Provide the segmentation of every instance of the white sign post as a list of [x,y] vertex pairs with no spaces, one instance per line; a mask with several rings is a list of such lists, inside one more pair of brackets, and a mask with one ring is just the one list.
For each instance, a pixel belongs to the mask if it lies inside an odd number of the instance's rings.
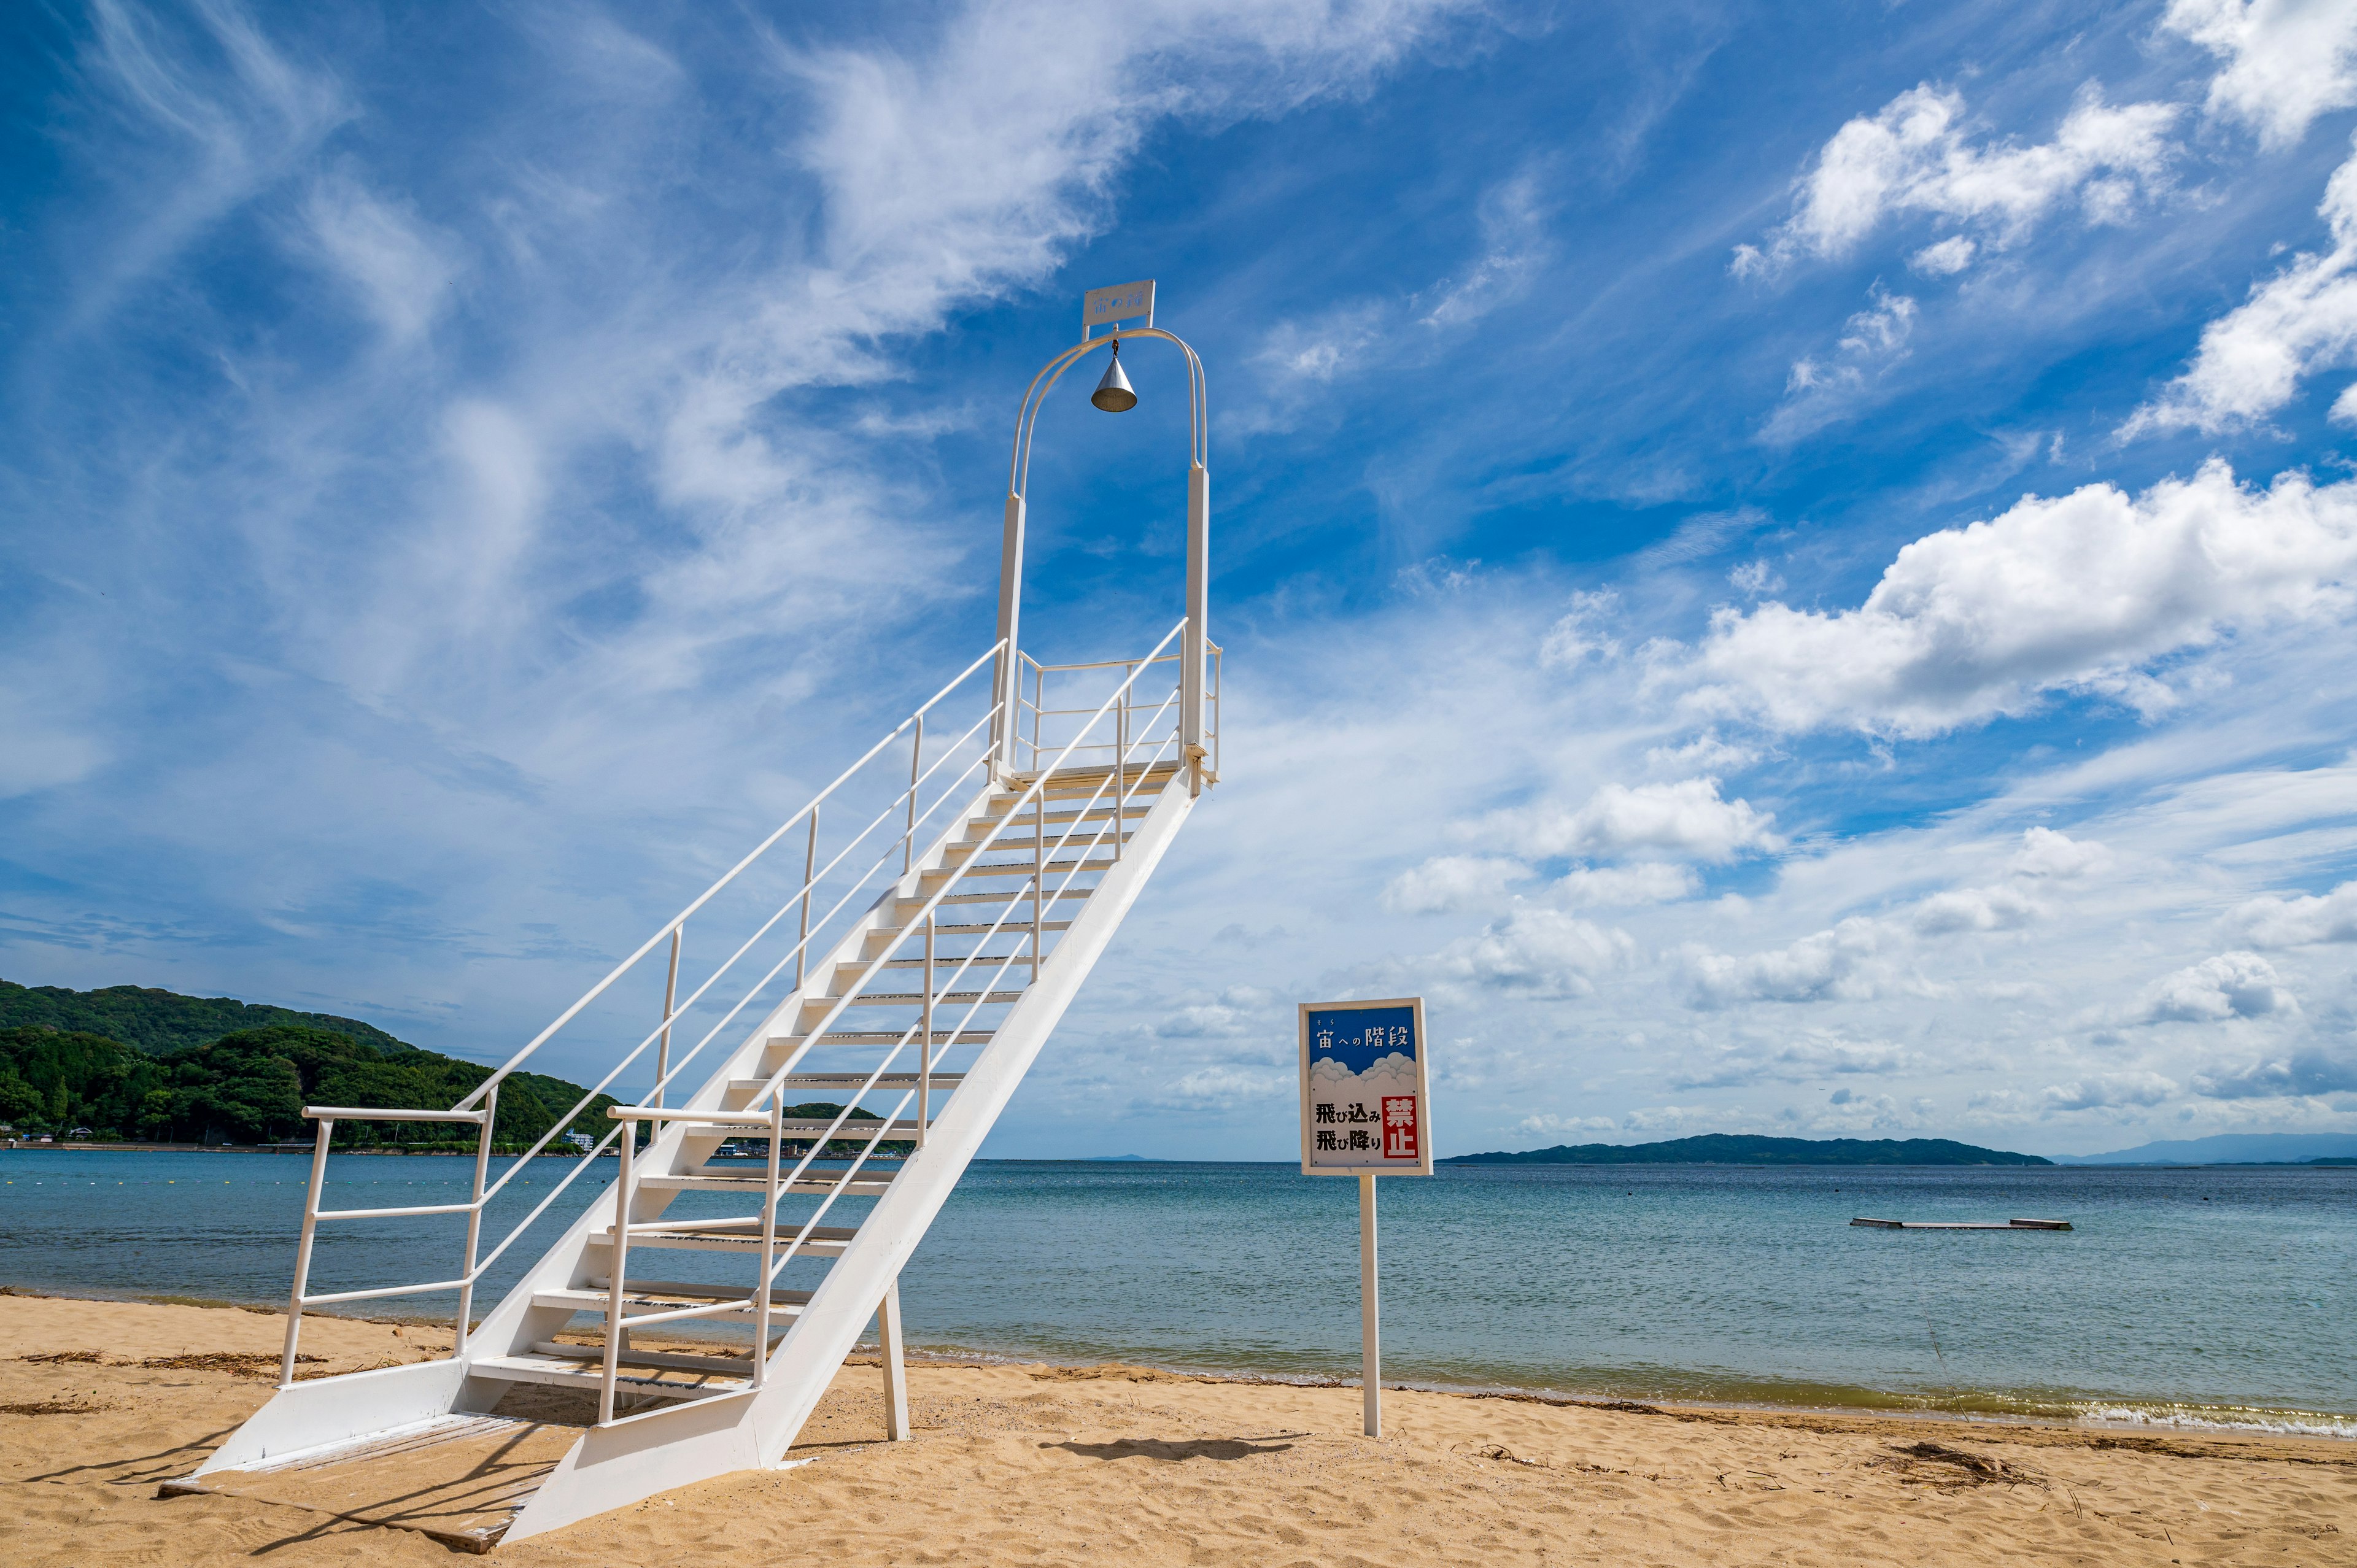
[[1299,1004],[1302,1167],[1305,1175],[1357,1175],[1360,1187],[1363,1409],[1365,1435],[1380,1439],[1380,1349],[1376,1176],[1433,1174],[1424,1012],[1421,997],[1376,1001]]

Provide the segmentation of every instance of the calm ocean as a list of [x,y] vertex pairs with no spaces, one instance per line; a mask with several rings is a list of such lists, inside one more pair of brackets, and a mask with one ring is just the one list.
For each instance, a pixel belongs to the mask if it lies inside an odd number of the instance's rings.
[[[2357,1434],[2357,1169],[1748,1169],[1716,1167],[1490,1167],[1382,1183],[1385,1380],[1625,1397],[2028,1413]],[[1302,1176],[1287,1165],[989,1161],[974,1165],[902,1277],[912,1342],[933,1350],[1078,1362],[1116,1359],[1191,1369],[1355,1379],[1358,1322],[1355,1183]],[[38,1291],[277,1303],[287,1288],[307,1161],[295,1155],[0,1153],[0,1283]],[[453,1222],[419,1220],[323,1227],[317,1290],[448,1276],[457,1252]],[[357,1207],[463,1199],[468,1165],[453,1159],[337,1157],[330,1202]],[[1891,1232],[1850,1228],[1856,1215],[1916,1219],[2068,1218],[2072,1233]],[[542,1160],[489,1226],[495,1237],[572,1165]],[[501,1289],[534,1249],[528,1239],[495,1272]],[[675,1213],[725,1212],[725,1199],[692,1194]],[[722,1261],[667,1253],[670,1277]]]

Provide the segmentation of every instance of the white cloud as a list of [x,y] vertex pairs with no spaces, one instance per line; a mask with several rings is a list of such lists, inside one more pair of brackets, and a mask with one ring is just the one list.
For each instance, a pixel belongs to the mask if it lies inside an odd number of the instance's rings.
[[1528,865],[1510,858],[1478,856],[1437,856],[1396,876],[1384,887],[1381,896],[1383,908],[1398,914],[1428,914],[1491,907],[1502,900],[1508,888],[1534,875]]
[[2226,63],[2211,82],[2206,106],[2211,115],[2242,121],[2258,133],[2263,145],[2282,146],[2297,142],[2317,116],[2357,102],[2357,9],[2332,0],[2174,0],[2160,25],[2199,44]]
[[[1738,276],[1773,271],[1803,253],[1829,258],[1848,254],[1889,216],[1915,211],[1978,229],[1982,243],[1998,249],[2018,242],[2038,220],[2075,198],[2090,222],[2120,221],[2138,199],[2165,188],[2172,146],[2166,134],[2182,111],[2176,105],[2154,102],[2112,107],[2093,82],[2083,88],[2052,142],[2029,145],[1982,143],[1965,123],[1963,97],[1926,83],[1900,95],[1872,117],[1859,116],[1841,127],[1821,151],[1814,167],[1800,180],[1793,215],[1761,247],[1738,246],[1734,268]],[[1944,262],[1959,254],[1935,246],[1926,253]]]
[[404,342],[423,331],[445,308],[457,269],[450,241],[400,205],[381,199],[352,179],[340,177],[319,180],[303,206],[309,249],[352,290],[362,308],[392,340]]
[[1685,956],[1694,1006],[1714,1010],[1749,1002],[1810,1003],[1829,1000],[1867,1000],[1878,995],[1889,981],[1889,967],[1881,958],[1888,934],[1876,920],[1855,916],[1777,950],[1737,957],[1690,949]]
[[[1665,1080],[1673,1090],[1749,1086],[1767,1082],[1808,1082],[1836,1076],[1889,1074],[1920,1065],[1919,1054],[1900,1045],[1884,1041],[1850,1039],[1824,1031],[1810,1031],[1796,1038],[1785,1039],[1771,1045],[1742,1041],[1705,1063],[1671,1074]],[[1838,1092],[1833,1103],[1847,1105],[1855,1096],[1846,1089]]]
[[2145,706],[2167,702],[2166,690],[2136,680],[2136,666],[2175,650],[2209,642],[2226,628],[2343,611],[2346,576],[2357,563],[2357,480],[2318,488],[2302,473],[2285,473],[2265,492],[2238,485],[2224,463],[2212,460],[2190,480],[2166,479],[2135,499],[2108,484],[2092,484],[2058,499],[2029,496],[1996,519],[1932,534],[1903,548],[1860,608],[1829,613],[1777,604],[1717,611],[1694,668],[1706,682],[1691,700],[1707,711],[1747,713],[1781,730],[1842,725],[1902,736],[1927,736],[2031,706],[2042,692],[2085,688],[2129,695]]
[[1648,861],[1617,867],[1575,867],[1555,884],[1551,891],[1558,900],[1574,908],[1631,908],[1675,901],[1692,895],[1699,887],[1699,879],[1689,866]]
[[1164,1085],[1147,1102],[1149,1107],[1194,1112],[1222,1112],[1253,1107],[1292,1090],[1295,1082],[1294,1074],[1278,1071],[1258,1071],[1230,1066],[1212,1066],[1200,1069]]
[[1474,984],[1546,996],[1574,997],[1592,994],[1595,979],[1624,970],[1636,957],[1636,944],[1625,931],[1605,928],[1552,908],[1525,906],[1472,938],[1458,941],[1439,955],[1438,967],[1447,976]]
[[1765,561],[1754,561],[1730,569],[1727,579],[1738,591],[1755,597],[1780,591],[1785,586],[1784,580]]
[[2050,1086],[2043,1092],[2043,1102],[2050,1110],[2064,1112],[2153,1106],[2163,1102],[2179,1092],[2179,1085],[2166,1077],[2150,1071],[2128,1071],[2093,1075],[2064,1084]]
[[1789,394],[1816,392],[1854,390],[1863,386],[1868,376],[1904,358],[1918,308],[1912,297],[1891,295],[1878,283],[1868,291],[1872,307],[1849,317],[1835,354],[1825,360],[1804,357],[1791,367],[1786,390]]
[[1978,250],[1974,241],[1962,235],[1954,235],[1918,251],[1909,260],[1913,270],[1930,276],[1948,276],[1961,272],[1970,265]]
[[1558,618],[1541,645],[1539,658],[1542,668],[1561,669],[1575,667],[1591,657],[1608,660],[1618,656],[1621,644],[1600,629],[1616,615],[1620,598],[1617,593],[1608,590],[1573,593],[1567,611]]
[[2225,923],[2250,948],[2276,949],[2320,943],[2357,941],[2357,881],[2344,882],[2326,895],[2296,897],[2289,899],[2270,896],[2252,899],[2233,910]]
[[2233,1018],[2251,1018],[2298,1011],[2297,999],[2278,983],[2278,974],[2267,961],[2255,952],[2238,950],[2217,955],[2158,979],[2147,988],[2133,1018],[2138,1022],[2217,1022]]
[[2038,904],[2022,893],[2010,887],[1995,886],[1952,890],[1929,897],[1918,904],[1912,921],[1918,934],[1930,935],[2017,929],[2044,913]]
[[2103,866],[2110,859],[2108,849],[2098,842],[2075,840],[2060,832],[2035,825],[2024,832],[2021,849],[2009,860],[2008,869],[2018,875],[2040,878],[2073,879]]
[[2292,403],[2303,378],[2357,360],[2357,155],[2332,175],[2319,211],[2328,221],[2333,243],[2328,252],[2299,254],[2281,274],[2254,286],[2248,301],[2204,328],[2192,365],[2121,425],[2122,438],[2185,428],[2213,434],[2252,425]]
[[2357,1092],[2357,1054],[2344,1049],[2337,1053],[2309,1047],[2230,1067],[2212,1067],[2196,1075],[2194,1090],[2205,1097],[2222,1100],[2303,1097]]
[[1533,856],[1613,854],[1641,849],[1713,862],[1727,862],[1746,852],[1773,852],[1784,843],[1771,830],[1772,814],[1756,811],[1746,800],[1723,800],[1717,779],[1705,777],[1667,783],[1605,784],[1577,811],[1542,807],[1496,813],[1476,831],[1511,841],[1521,853]]

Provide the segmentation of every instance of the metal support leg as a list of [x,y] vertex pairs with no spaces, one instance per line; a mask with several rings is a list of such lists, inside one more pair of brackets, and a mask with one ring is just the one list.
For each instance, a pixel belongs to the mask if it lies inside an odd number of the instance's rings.
[[317,1138],[298,1247],[298,1253],[291,1294],[279,1387],[289,1388],[293,1384],[304,1298],[306,1296],[322,1189],[334,1124],[330,1119],[317,1122]]
[[475,1280],[490,1154],[495,1131],[498,1085],[494,1084],[486,1097],[472,1182],[469,1210],[468,1216],[464,1257],[454,1339],[454,1354],[465,1351],[470,1333]]
[[901,1318],[896,1279],[887,1288],[877,1315],[883,1370],[887,1434],[890,1441],[906,1441],[911,1436],[909,1418]]
[[614,1228],[611,1244],[602,1380],[598,1409],[598,1425],[609,1424],[614,1419],[619,1355],[624,1337],[624,1302],[632,1179],[637,1122],[625,1120],[619,1146],[619,1165],[615,1188]]
[[1382,1435],[1380,1393],[1380,1327],[1377,1239],[1377,1177],[1372,1173],[1360,1175],[1362,1317],[1362,1406],[1364,1435],[1380,1440]]

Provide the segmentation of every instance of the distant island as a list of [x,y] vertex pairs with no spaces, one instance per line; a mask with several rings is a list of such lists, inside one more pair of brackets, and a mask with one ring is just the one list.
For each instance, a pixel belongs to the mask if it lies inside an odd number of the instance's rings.
[[1435,1162],[1440,1165],[1980,1165],[2041,1166],[2055,1163],[2043,1157],[1976,1146],[1944,1139],[1875,1140],[1838,1139],[1818,1140],[1756,1135],[1706,1134],[1673,1140],[1625,1145],[1593,1144],[1518,1152],[1497,1152],[1449,1157]]

